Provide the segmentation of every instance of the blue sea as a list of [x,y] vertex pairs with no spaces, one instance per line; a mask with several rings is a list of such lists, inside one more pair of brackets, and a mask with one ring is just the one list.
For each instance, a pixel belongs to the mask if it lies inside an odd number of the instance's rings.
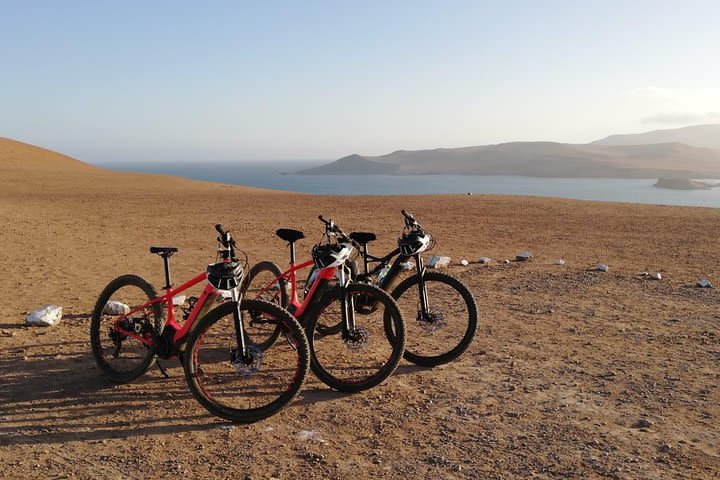
[[325,161],[296,161],[292,162],[192,163],[114,163],[101,166],[119,170],[169,174],[195,179],[273,189],[317,194],[338,195],[394,195],[458,193],[520,195],[567,198],[572,199],[670,205],[720,207],[720,188],[709,190],[669,190],[652,187],[658,179],[566,178],[541,178],[518,176],[430,175],[298,175],[296,171],[329,162]]

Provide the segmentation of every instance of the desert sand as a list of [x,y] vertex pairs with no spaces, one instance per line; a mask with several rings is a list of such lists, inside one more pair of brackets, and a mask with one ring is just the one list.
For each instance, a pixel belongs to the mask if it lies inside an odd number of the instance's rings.
[[[720,210],[478,195],[371,197],[312,196],[185,180],[162,176],[109,172],[36,147],[0,139],[0,477],[5,478],[292,478],[449,478],[509,479],[520,478],[711,479],[720,477],[720,340],[717,290],[692,287],[700,277],[719,283]],[[166,380],[155,367],[131,385],[110,385],[96,367],[89,348],[89,314],[100,291],[114,277],[132,271],[161,286],[162,261],[147,251],[150,245],[172,245],[182,249],[171,261],[176,282],[191,277],[215,259],[215,222],[229,227],[253,264],[267,258],[285,266],[288,250],[273,233],[277,227],[299,228],[309,237],[297,246],[305,254],[321,235],[320,212],[347,228],[377,232],[376,253],[391,248],[402,229],[401,207],[413,212],[439,241],[436,253],[473,261],[483,255],[499,260],[529,249],[536,257],[526,263],[456,266],[448,268],[474,291],[481,320],[475,341],[461,359],[440,368],[422,369],[403,361],[395,374],[375,390],[344,396],[326,388],[310,374],[300,397],[276,416],[256,424],[232,426],[208,414],[190,395],[178,364],[169,362],[171,378]],[[50,302],[64,307],[64,319],[57,327],[25,327],[25,313]],[[662,281],[639,279],[640,271],[662,272]],[[607,274],[590,271],[598,261],[611,266]],[[555,258],[565,258],[565,266],[552,265]]]

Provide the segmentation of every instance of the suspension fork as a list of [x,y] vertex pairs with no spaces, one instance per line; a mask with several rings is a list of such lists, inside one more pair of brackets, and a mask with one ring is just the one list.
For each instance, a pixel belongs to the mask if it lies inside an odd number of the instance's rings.
[[425,267],[421,257],[418,253],[415,257],[416,266],[417,270],[418,282],[419,296],[421,311],[424,316],[428,314],[429,307],[429,303],[426,289],[424,279],[425,271]]
[[239,354],[239,359],[246,360],[248,356],[248,353],[242,320],[242,316],[240,308],[242,297],[238,292],[238,288],[231,289],[231,297],[233,304],[233,316],[235,331],[237,346],[238,350],[241,356]]
[[343,328],[343,336],[355,329],[354,300],[352,296],[348,299],[347,294],[347,287],[351,281],[349,275],[346,270],[347,267],[343,264],[340,268],[339,273],[339,277],[341,300],[341,305]]

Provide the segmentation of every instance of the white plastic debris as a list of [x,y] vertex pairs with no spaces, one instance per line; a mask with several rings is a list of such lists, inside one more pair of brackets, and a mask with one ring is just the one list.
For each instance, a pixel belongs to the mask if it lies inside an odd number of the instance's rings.
[[714,287],[711,282],[707,279],[702,279],[698,281],[696,285],[701,288],[714,288]]
[[312,441],[317,442],[323,444],[327,444],[327,441],[321,437],[317,431],[311,430],[300,430],[297,434],[297,439],[304,441]]
[[533,257],[532,253],[528,251],[524,251],[519,254],[515,257],[517,261],[526,261]]
[[561,258],[560,259],[556,259],[554,262],[555,265],[563,265],[565,264],[565,260]]
[[415,264],[411,262],[405,262],[400,264],[403,269],[406,270],[411,270],[415,268]]
[[479,263],[482,264],[489,264],[492,260],[488,257],[483,256],[479,258]]
[[173,297],[173,305],[176,306],[182,306],[185,302],[186,296],[184,295],[178,295]]
[[450,263],[451,259],[450,257],[433,255],[428,262],[428,268],[432,268],[434,269],[447,267]]
[[469,264],[468,260],[464,259],[460,261],[460,264],[463,266],[468,266]]
[[47,305],[36,310],[27,315],[26,319],[26,323],[30,325],[43,326],[54,326],[62,319],[62,307],[55,305]]
[[130,312],[130,307],[122,302],[110,300],[109,299],[103,309],[103,314],[108,315],[115,316],[124,315]]
[[595,269],[595,271],[602,272],[607,272],[609,268],[609,266],[603,263],[598,263]]

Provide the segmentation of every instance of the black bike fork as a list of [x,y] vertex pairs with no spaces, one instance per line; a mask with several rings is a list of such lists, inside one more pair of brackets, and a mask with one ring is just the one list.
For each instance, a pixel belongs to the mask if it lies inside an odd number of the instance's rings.
[[240,309],[241,297],[238,293],[238,289],[236,288],[231,291],[231,295],[233,304],[233,316],[237,345],[238,347],[239,359],[245,360],[248,354],[247,347],[245,340],[244,329],[242,322],[241,312]]
[[428,315],[429,304],[424,279],[425,271],[425,267],[422,259],[418,253],[415,257],[417,272],[418,280],[419,296],[421,311],[424,315]]

